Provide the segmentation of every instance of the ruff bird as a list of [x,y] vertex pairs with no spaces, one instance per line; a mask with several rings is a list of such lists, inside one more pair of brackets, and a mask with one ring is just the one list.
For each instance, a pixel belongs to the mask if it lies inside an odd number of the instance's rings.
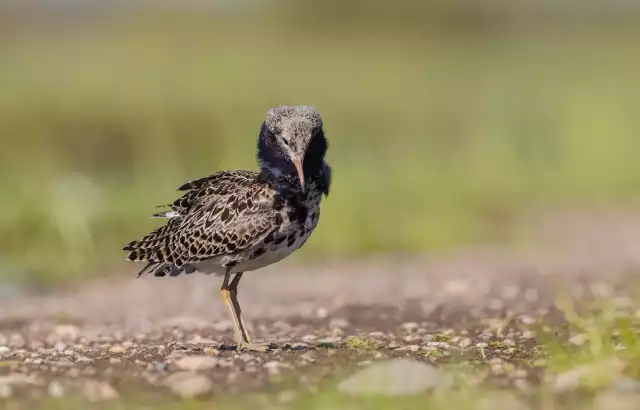
[[329,193],[332,171],[324,159],[328,147],[320,115],[314,108],[306,106],[283,106],[270,109],[260,129],[257,147],[258,172],[239,170],[218,172],[206,177],[187,182],[179,188],[184,194],[153,217],[166,218],[166,224],[138,240],[124,246],[129,261],[146,261],[146,266],[138,273],[138,278],[147,276],[164,277],[199,272],[224,276],[220,293],[232,320],[237,350],[266,351],[271,345],[252,343],[243,320],[238,299],[238,286],[244,272],[255,270],[282,260],[304,244],[315,228],[319,220],[321,199]]

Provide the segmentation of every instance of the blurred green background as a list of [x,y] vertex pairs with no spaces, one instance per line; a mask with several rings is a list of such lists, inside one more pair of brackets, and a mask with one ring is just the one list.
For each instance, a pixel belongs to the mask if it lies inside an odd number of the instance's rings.
[[320,226],[297,258],[322,260],[361,257],[373,253],[436,252],[468,244],[517,240],[519,221],[531,211],[597,203],[616,204],[636,202],[640,190],[639,133],[640,9],[634,2],[468,1],[254,1],[112,2],[54,0],[4,2],[0,9],[0,260],[2,280],[48,284],[117,271],[124,265],[121,246],[159,225],[148,217],[156,205],[171,202],[180,183],[224,169],[255,168],[255,141],[267,108],[283,104],[314,104],[323,115],[330,144],[329,160],[334,169],[333,191],[324,205]]

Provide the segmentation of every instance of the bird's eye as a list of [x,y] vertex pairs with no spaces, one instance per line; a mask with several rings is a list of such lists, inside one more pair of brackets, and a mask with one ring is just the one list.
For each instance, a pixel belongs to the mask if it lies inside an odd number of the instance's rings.
[[283,139],[284,144],[287,146],[289,146],[289,141],[287,139]]

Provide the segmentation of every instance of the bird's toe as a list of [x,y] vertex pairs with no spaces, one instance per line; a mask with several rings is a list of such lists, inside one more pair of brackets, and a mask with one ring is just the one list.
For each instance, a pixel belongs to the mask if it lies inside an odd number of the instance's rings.
[[260,343],[239,343],[236,348],[237,351],[251,351],[264,353],[269,351],[277,347],[274,343],[266,342]]

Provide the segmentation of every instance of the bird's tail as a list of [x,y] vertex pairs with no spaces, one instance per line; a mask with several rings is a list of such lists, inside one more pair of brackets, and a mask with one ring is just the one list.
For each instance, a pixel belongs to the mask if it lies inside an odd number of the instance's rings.
[[182,274],[190,274],[197,271],[197,269],[191,265],[187,264],[178,267],[175,263],[162,262],[149,262],[138,274],[137,278],[139,279],[146,276],[163,277],[173,277],[178,276]]

